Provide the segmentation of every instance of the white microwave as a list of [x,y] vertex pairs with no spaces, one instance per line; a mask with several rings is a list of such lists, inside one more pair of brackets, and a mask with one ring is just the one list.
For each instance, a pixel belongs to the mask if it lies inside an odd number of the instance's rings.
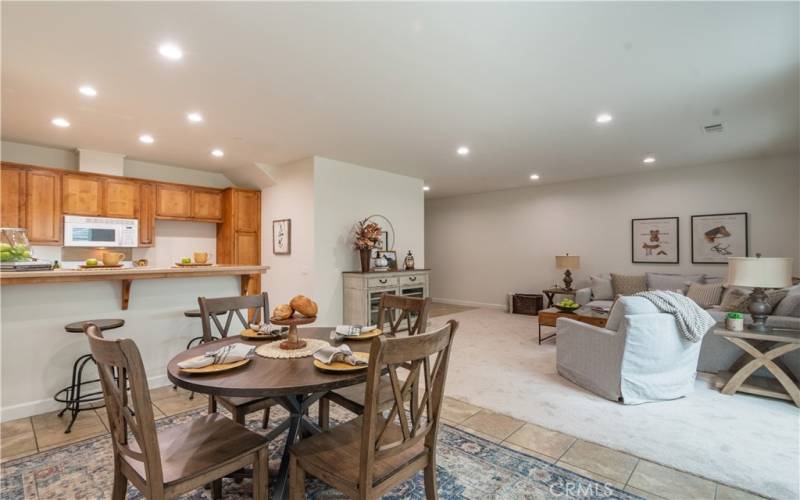
[[125,219],[77,216],[65,215],[64,220],[64,245],[68,247],[138,247],[138,219]]

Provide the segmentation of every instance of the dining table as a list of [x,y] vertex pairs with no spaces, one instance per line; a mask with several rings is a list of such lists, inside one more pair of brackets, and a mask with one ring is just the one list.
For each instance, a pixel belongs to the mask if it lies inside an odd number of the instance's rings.
[[[273,498],[288,498],[289,448],[300,438],[323,431],[308,415],[308,408],[329,391],[365,382],[367,377],[367,369],[333,373],[316,368],[313,363],[313,356],[286,359],[266,358],[255,353],[248,363],[227,371],[199,374],[186,373],[177,366],[180,362],[206,353],[232,343],[244,343],[256,347],[270,340],[253,340],[236,335],[200,345],[182,352],[169,361],[167,370],[170,381],[175,385],[184,389],[211,396],[273,398],[288,411],[289,417],[267,433],[266,438],[271,440],[288,430],[278,473],[273,480]],[[299,337],[330,341],[334,346],[342,343],[329,338],[335,327],[308,327],[299,330]],[[356,352],[369,352],[371,340],[357,340],[347,339],[347,343]]]

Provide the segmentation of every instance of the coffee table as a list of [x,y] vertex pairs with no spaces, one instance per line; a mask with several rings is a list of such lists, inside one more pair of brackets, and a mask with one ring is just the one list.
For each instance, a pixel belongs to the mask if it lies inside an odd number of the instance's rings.
[[543,338],[542,337],[542,326],[555,327],[557,319],[561,317],[567,318],[593,325],[599,327],[605,327],[608,317],[608,313],[602,312],[598,312],[588,307],[583,307],[573,312],[565,312],[555,308],[550,308],[539,311],[538,318],[538,343],[540,344],[545,341],[556,336],[557,331]]

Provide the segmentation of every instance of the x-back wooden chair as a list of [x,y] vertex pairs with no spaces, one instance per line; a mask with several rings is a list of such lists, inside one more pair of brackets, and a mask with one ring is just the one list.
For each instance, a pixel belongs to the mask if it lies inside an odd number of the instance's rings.
[[[148,499],[172,498],[212,482],[212,492],[215,498],[221,497],[221,478],[247,465],[253,465],[253,496],[257,499],[267,499],[267,442],[263,437],[216,413],[201,417],[157,431],[145,372],[138,348],[131,339],[106,340],[96,325],[89,323],[85,327],[91,350],[97,364],[110,424],[114,455],[114,479],[112,495],[113,500],[125,499],[128,480]],[[128,429],[134,437],[129,441]]]
[[[198,301],[200,308],[203,333],[203,343],[209,343],[209,348],[213,350],[213,341],[214,327],[221,338],[226,338],[234,327],[244,329],[249,328],[248,317],[252,317],[254,322],[259,322],[261,317],[268,318],[269,312],[269,295],[265,292],[258,295],[215,298],[198,297]],[[234,421],[244,425],[246,415],[258,411],[263,410],[262,426],[265,430],[268,426],[271,407],[278,404],[274,399],[266,398],[222,397],[209,395],[209,413],[217,412],[217,403],[230,411]],[[236,329],[233,334],[238,334],[240,330]]]
[[[426,498],[437,499],[436,468],[436,443],[440,413],[453,337],[458,325],[453,319],[444,326],[432,332],[404,338],[375,338],[371,345],[364,412],[362,416],[299,442],[290,451],[290,495],[293,500],[304,499],[304,483],[307,472],[353,498],[364,499],[377,498],[399,483],[408,479],[424,468]],[[383,369],[387,367],[392,394],[392,404],[385,418],[381,407],[379,391]],[[417,405],[408,413],[404,407],[410,393],[417,385],[424,387]],[[400,380],[397,369],[401,367],[410,367],[410,372],[404,383]]]
[[[410,336],[426,332],[431,299],[427,298],[403,297],[390,294],[383,294],[380,299],[377,326],[386,330],[388,324],[386,335],[397,336],[401,331],[405,331]],[[319,423],[321,428],[327,429],[329,425],[330,401],[334,402],[354,413],[359,414],[363,413],[364,403],[365,384],[358,384],[330,392],[321,398],[319,402]],[[388,377],[383,376],[382,381],[380,399],[383,409],[391,404],[392,395]],[[412,390],[410,398],[416,398],[417,390]],[[405,329],[401,330],[404,325]]]

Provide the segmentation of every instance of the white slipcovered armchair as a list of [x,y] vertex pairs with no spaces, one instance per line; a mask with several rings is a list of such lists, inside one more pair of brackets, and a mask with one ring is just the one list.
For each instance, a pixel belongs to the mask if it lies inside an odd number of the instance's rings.
[[693,393],[701,342],[693,343],[682,336],[672,315],[662,313],[649,301],[642,297],[621,297],[613,307],[605,328],[600,328],[566,318],[558,318],[557,323],[557,369],[559,374],[577,384],[605,398],[627,404],[635,404],[653,401],[674,399]]

